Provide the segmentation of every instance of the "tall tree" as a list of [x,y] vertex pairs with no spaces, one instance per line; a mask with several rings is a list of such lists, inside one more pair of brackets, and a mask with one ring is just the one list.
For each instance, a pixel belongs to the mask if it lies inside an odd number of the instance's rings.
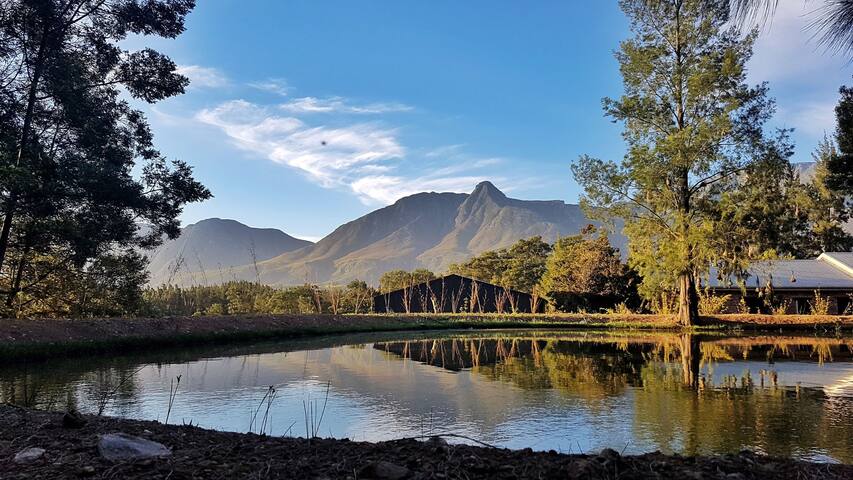
[[603,103],[606,114],[625,125],[623,136],[628,145],[628,152],[621,163],[583,156],[573,166],[574,176],[586,188],[582,201],[590,215],[618,216],[625,219],[625,232],[629,239],[629,262],[647,282],[650,278],[674,286],[679,292],[678,318],[683,325],[693,324],[698,317],[697,276],[708,270],[714,251],[708,248],[707,228],[710,215],[722,192],[737,188],[736,177],[769,148],[763,136],[763,125],[773,112],[772,102],[766,98],[766,84],[750,88],[745,81],[745,65],[751,55],[754,34],[743,36],[736,28],[728,26],[728,5],[700,0],[623,0],[619,3],[631,22],[632,38],[623,42],[616,55],[623,78],[624,94],[620,99],[606,98]]
[[558,310],[571,311],[580,308],[601,308],[610,307],[636,296],[636,288],[634,275],[622,262],[618,250],[612,247],[605,233],[590,225],[578,235],[560,238],[555,243],[551,255],[547,258],[546,269],[541,281],[542,290],[546,292],[552,303]]
[[176,66],[169,58],[153,50],[127,51],[119,45],[129,35],[175,37],[184,30],[184,18],[194,6],[194,0],[10,0],[0,3],[0,157],[0,198],[3,220],[0,230],[0,273],[9,306],[17,295],[33,289],[59,271],[91,277],[99,271],[92,266],[118,263],[97,260],[120,254],[129,260],[136,248],[154,246],[165,236],[174,237],[179,233],[178,215],[185,203],[209,198],[210,193],[192,177],[191,168],[182,161],[168,161],[156,149],[144,115],[123,98],[122,90],[135,99],[150,103],[182,93],[189,80],[176,72]]
[[546,260],[551,251],[551,245],[542,240],[542,236],[535,236],[527,239],[522,239],[507,248],[487,251],[476,256],[461,264],[452,264],[448,269],[448,273],[454,273],[490,283],[525,292],[532,292],[533,288],[538,284],[545,271]]
[[383,293],[406,288],[435,279],[436,275],[432,272],[426,269],[417,269],[410,272],[405,270],[394,270],[383,273],[379,281],[379,291]]
[[850,209],[849,198],[853,198],[853,87],[841,86],[840,91],[841,97],[835,109],[837,123],[835,137],[837,151],[826,159],[826,181],[828,187],[845,194],[849,197],[847,208]]

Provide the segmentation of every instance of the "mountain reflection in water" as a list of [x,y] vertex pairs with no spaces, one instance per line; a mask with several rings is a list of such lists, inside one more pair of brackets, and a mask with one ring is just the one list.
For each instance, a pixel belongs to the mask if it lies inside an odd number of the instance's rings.
[[305,404],[323,404],[327,387],[330,392],[321,434],[365,440],[380,440],[440,432],[458,433],[506,447],[584,452],[609,447],[636,453],[658,450],[688,454],[733,453],[746,448],[774,454],[819,460],[853,462],[853,339],[785,336],[737,337],[642,333],[505,331],[362,335],[96,359],[65,360],[0,367],[0,401],[60,410],[70,403],[83,411],[94,412],[103,406],[105,414],[147,419],[164,419],[171,380],[182,374],[182,383],[170,418],[212,428],[247,432],[253,415],[270,384],[278,388],[267,433],[303,435]]

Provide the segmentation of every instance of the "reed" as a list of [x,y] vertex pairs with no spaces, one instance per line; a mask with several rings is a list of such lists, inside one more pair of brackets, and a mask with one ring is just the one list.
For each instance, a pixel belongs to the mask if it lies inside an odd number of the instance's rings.
[[277,394],[277,389],[272,385],[270,385],[258,405],[251,418],[249,428],[249,433],[254,432],[254,428],[261,409],[264,408],[264,413],[257,434],[264,435],[267,427],[269,424],[271,406]]
[[324,418],[329,396],[331,382],[327,381],[326,389],[321,409],[316,399],[313,401],[309,398],[303,401],[304,420],[306,431],[306,439],[315,438],[319,436],[321,426]]
[[164,424],[168,424],[170,416],[172,410],[179,386],[181,381],[182,375],[177,375],[175,379],[170,380],[170,390],[168,402],[167,413],[165,419]]

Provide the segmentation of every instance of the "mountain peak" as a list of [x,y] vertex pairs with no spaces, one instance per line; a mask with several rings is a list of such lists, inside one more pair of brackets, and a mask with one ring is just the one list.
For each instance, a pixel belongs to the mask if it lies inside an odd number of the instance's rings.
[[506,199],[505,194],[499,190],[496,186],[489,181],[483,181],[478,183],[475,188],[471,195],[473,197],[490,197],[494,199]]

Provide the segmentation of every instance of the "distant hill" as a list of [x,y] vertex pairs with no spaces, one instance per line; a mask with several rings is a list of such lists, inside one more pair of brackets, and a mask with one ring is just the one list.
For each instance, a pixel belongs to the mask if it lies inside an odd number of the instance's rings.
[[258,262],[266,260],[288,252],[312,245],[311,242],[295,238],[277,229],[264,229],[250,227],[234,220],[211,218],[184,227],[179,238],[166,241],[163,245],[148,253],[150,278],[149,284],[157,286],[171,281],[186,284],[220,283],[233,277],[230,272],[234,266],[240,268],[253,265],[252,250]]
[[[451,263],[463,261],[486,250],[506,247],[520,239],[541,235],[546,241],[554,241],[557,237],[575,234],[590,222],[577,206],[559,201],[528,201],[509,198],[489,182],[483,182],[470,194],[446,193],[421,193],[403,198],[392,204],[343,225],[315,244],[281,254],[258,263],[261,281],[268,284],[293,285],[308,282],[341,284],[358,278],[376,285],[382,273],[394,269],[427,268],[437,272],[444,271]],[[248,261],[243,266],[234,268],[229,272],[230,278],[255,279],[255,268]],[[200,281],[181,274],[178,282],[186,284]],[[624,238],[613,236],[615,246],[624,247]],[[216,275],[216,271],[206,271],[208,279]]]

